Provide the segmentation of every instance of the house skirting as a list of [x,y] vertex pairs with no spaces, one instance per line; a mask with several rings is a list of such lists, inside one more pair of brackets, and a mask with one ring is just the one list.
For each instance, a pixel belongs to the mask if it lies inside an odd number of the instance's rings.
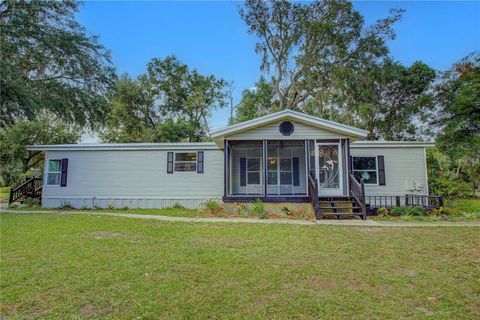
[[[298,216],[302,215],[306,217],[315,217],[314,211],[311,203],[303,202],[262,202],[264,209],[267,214],[284,215],[292,214],[293,215]],[[252,210],[256,204],[252,202],[224,202],[223,207],[225,213],[230,214],[242,214],[242,212],[252,212]]]
[[151,209],[172,207],[178,205],[187,208],[205,208],[205,202],[212,199],[221,202],[221,198],[188,198],[184,199],[178,198],[139,198],[117,197],[44,197],[42,200],[42,206],[50,208],[55,208],[64,207],[66,203],[76,209],[85,208],[112,208],[119,209],[123,208],[136,209]]

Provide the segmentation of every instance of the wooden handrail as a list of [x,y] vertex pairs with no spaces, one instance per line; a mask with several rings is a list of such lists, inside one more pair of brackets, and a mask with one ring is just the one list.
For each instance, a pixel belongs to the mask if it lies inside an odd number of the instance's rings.
[[42,188],[42,184],[43,180],[40,178],[31,178],[29,179],[19,186],[15,188],[10,190],[9,200],[9,204],[13,203],[14,202],[22,197],[30,196],[31,197],[37,197],[41,196]]
[[359,183],[356,178],[350,172],[349,176],[350,184],[350,193],[357,203],[357,205],[361,208],[364,220],[365,218],[366,220],[366,209],[365,192],[365,188],[363,180]]

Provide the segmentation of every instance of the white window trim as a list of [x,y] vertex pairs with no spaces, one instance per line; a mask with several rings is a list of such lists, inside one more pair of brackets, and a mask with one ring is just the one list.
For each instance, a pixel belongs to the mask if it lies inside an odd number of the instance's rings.
[[[175,151],[173,157],[173,172],[175,173],[184,174],[197,173],[198,171],[198,151]],[[195,164],[195,170],[189,171],[177,171],[175,167],[176,167],[175,164],[178,163],[192,163],[194,162]],[[196,155],[196,160],[194,161],[176,161],[176,154],[183,154],[185,153],[195,153]]]
[[[365,185],[372,186],[379,186],[378,166],[378,157],[376,154],[375,156],[369,155],[364,155],[366,156],[360,155],[354,155],[356,156],[352,156],[352,174],[353,173],[356,171],[375,171],[376,173],[376,182],[374,183],[370,183],[364,182]],[[356,158],[375,158],[375,170],[356,170],[354,167],[354,162],[353,160]]]
[[[61,184],[62,165],[62,160],[60,159],[49,159],[47,162],[47,168],[46,185],[51,186],[60,186]],[[49,184],[49,180],[48,178],[50,173],[59,174],[58,184]],[[51,172],[50,169],[50,165],[49,165],[51,161],[57,161],[60,163],[59,170],[60,171],[55,171]]]

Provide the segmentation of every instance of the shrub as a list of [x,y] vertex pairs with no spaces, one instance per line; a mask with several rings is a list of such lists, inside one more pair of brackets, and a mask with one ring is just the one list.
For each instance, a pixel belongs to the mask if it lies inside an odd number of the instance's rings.
[[13,203],[9,205],[9,208],[14,209],[18,208],[19,205],[17,203]]
[[177,209],[184,209],[184,208],[180,203],[176,202],[173,206],[172,208]]
[[283,214],[289,216],[293,215],[294,212],[290,209],[288,207],[284,206],[281,210]]
[[27,197],[26,199],[25,197],[24,203],[26,207],[30,207],[39,206],[40,202],[40,199],[38,198],[33,198]]
[[88,210],[89,208],[85,205],[84,205],[80,207],[80,210]]
[[129,209],[128,206],[123,206],[123,207],[119,209],[121,210],[128,210]]
[[59,207],[61,209],[72,209],[73,207],[70,201],[65,201],[61,202],[61,203]]
[[205,202],[205,206],[211,213],[216,214],[220,211],[221,208],[218,202],[214,200],[209,200]]
[[381,217],[388,217],[390,214],[389,210],[386,208],[382,207],[377,210],[377,214]]
[[460,209],[452,207],[443,207],[442,213],[445,215],[462,215],[462,211]]
[[254,213],[250,210],[249,211],[247,207],[243,202],[241,205],[240,203],[239,209],[237,211],[238,214],[244,216],[250,216]]
[[253,202],[252,203],[252,210],[253,214],[257,216],[261,219],[263,219],[267,218],[266,211],[265,213],[264,203],[259,199],[258,199]]
[[421,216],[426,215],[427,211],[424,208],[420,207],[396,207],[391,210],[391,215],[396,216]]
[[114,206],[113,201],[109,201],[107,207],[108,210],[113,210],[114,208]]

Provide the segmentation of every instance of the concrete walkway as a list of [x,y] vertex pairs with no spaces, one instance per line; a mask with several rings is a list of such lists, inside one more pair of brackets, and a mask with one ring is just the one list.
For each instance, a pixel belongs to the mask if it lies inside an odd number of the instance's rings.
[[193,222],[216,223],[242,223],[265,224],[281,224],[304,225],[323,225],[346,226],[377,227],[480,227],[480,222],[476,221],[472,222],[406,222],[363,220],[321,220],[313,221],[285,219],[265,219],[243,218],[200,218],[176,217],[157,215],[136,214],[108,212],[78,211],[27,211],[2,209],[1,212],[24,213],[44,213],[66,215],[95,215],[119,217],[138,219],[144,219],[177,222]]

